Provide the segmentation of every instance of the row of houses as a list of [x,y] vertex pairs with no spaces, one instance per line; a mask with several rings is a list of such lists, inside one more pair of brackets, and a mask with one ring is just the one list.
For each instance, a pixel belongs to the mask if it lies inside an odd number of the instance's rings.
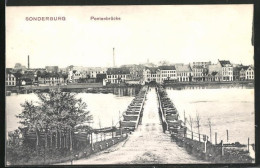
[[247,80],[254,80],[254,68],[251,66],[236,65],[232,65],[229,60],[218,60],[217,64],[211,64],[211,62],[195,62],[191,64],[185,65],[184,64],[178,65],[165,66],[153,67],[152,68],[146,67],[143,72],[144,82],[149,82],[154,81],[158,83],[162,83],[166,80],[176,82],[183,82],[214,81],[224,81]]
[[66,82],[67,76],[68,75],[64,74],[57,72],[48,71],[45,69],[30,69],[24,70],[18,69],[20,70],[10,68],[6,68],[6,86],[15,86],[22,85],[20,86],[27,85],[54,85],[63,84]]
[[74,66],[70,66],[66,68],[60,69],[56,66],[46,66],[45,68],[31,69],[24,70],[7,68],[6,71],[6,85],[9,86],[24,85],[31,85],[35,84],[42,85],[58,85],[68,83],[90,83],[99,82],[115,84],[125,83],[134,84],[145,84],[153,81],[161,84],[165,81],[178,82],[183,82],[214,81],[224,81],[247,80],[254,80],[254,68],[251,66],[236,65],[232,64],[227,60],[219,60],[215,65],[210,62],[194,62],[187,65],[181,64],[177,64],[154,67],[141,66],[139,65],[123,66],[119,68],[84,67]]

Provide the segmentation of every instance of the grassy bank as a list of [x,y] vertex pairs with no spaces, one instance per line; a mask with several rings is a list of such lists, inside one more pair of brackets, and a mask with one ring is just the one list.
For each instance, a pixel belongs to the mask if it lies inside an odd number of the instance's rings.
[[200,159],[216,163],[253,163],[254,160],[250,157],[248,151],[244,151],[237,149],[230,149],[221,147],[221,145],[214,145],[208,141],[207,140],[206,147],[206,153],[205,150],[205,143],[194,140],[188,138],[175,135],[172,135],[172,140],[176,142],[178,146],[185,148],[188,153]]

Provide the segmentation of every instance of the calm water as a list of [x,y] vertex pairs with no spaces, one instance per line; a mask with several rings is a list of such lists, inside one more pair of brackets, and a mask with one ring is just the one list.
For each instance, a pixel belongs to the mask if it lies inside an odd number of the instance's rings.
[[[99,120],[101,124],[101,127],[108,127],[112,125],[112,119],[115,126],[119,119],[119,111],[122,116],[122,112],[126,110],[128,106],[133,99],[134,98],[134,94],[129,94],[129,96],[122,96],[123,94],[123,90],[119,91],[117,95],[113,94],[103,94],[97,93],[99,94],[91,93],[78,93],[77,96],[78,98],[82,98],[83,101],[87,103],[87,108],[91,113],[93,116],[93,120],[94,122],[90,125],[95,128],[99,128]],[[19,124],[19,119],[15,117],[18,114],[22,111],[22,106],[21,108],[20,104],[25,102],[25,100],[31,101],[38,101],[38,99],[36,95],[32,93],[28,94],[23,94],[7,96],[6,99],[6,127],[7,131],[12,131],[18,128]]]
[[[250,143],[254,143],[254,120],[255,122],[254,113],[254,89],[232,88],[207,89],[198,87],[194,88],[183,88],[180,90],[174,90],[170,88],[166,89],[169,96],[179,111],[181,119],[183,119],[185,109],[186,117],[190,116],[195,118],[197,112],[201,118],[201,133],[209,134],[209,128],[207,122],[208,118],[210,118],[212,123],[212,139],[214,143],[214,139],[215,132],[218,132],[218,142],[223,139],[226,143],[226,130],[229,129],[229,142],[239,141],[242,143],[247,143],[247,138],[250,137]],[[94,122],[90,125],[95,128],[99,128],[99,120],[102,127],[107,127],[112,125],[112,120],[115,125],[118,121],[119,115],[126,109],[134,97],[135,91],[128,90],[127,97],[125,92],[121,90],[114,94],[88,93],[78,93],[77,97],[83,99],[83,101],[87,103],[88,109],[93,116]],[[27,100],[37,101],[37,97],[33,93],[29,94],[25,94],[6,96],[6,123],[7,131],[12,131],[18,128],[19,124],[19,120],[14,116],[20,113],[22,109],[20,104]]]
[[[170,88],[166,88],[168,95],[171,99],[175,105],[180,114],[181,119],[183,120],[185,110],[186,117],[190,116],[195,119],[196,115],[196,111],[200,115],[201,119],[201,133],[209,135],[208,118],[210,118],[212,123],[212,139],[215,143],[215,132],[217,132],[218,141],[223,140],[226,144],[227,140],[226,131],[228,128],[229,134],[229,142],[234,142],[238,141],[246,144],[249,136],[250,140],[250,143],[254,143],[254,136],[255,132],[254,125],[255,121],[254,102],[254,89],[231,88],[213,89],[192,89],[174,90]],[[197,128],[194,128],[195,124],[194,122],[193,126],[193,130],[197,132]]]

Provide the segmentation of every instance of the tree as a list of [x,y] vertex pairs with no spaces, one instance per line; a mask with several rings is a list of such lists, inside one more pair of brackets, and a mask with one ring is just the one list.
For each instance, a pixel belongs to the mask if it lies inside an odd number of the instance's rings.
[[19,115],[15,116],[21,119],[20,123],[26,127],[30,130],[31,130],[35,131],[36,135],[36,150],[38,151],[39,142],[40,136],[39,132],[40,128],[40,124],[42,119],[42,114],[39,109],[39,107],[35,106],[31,100],[31,102],[25,101],[25,103],[20,105],[23,107],[23,111]]
[[193,122],[194,122],[192,117],[189,115],[189,119],[187,121],[190,126],[191,132],[193,131]]
[[[196,122],[195,120],[198,131],[199,137],[200,135],[200,125],[201,127],[200,122],[201,119],[199,113],[196,113]],[[200,141],[200,136],[199,139]]]
[[20,90],[21,83],[21,79],[23,75],[21,71],[22,70],[19,70],[15,72],[14,75],[16,78],[18,82],[19,90]]
[[210,142],[212,142],[212,130],[211,127],[212,129],[211,125],[212,127],[211,118],[208,118],[208,124],[210,131]]
[[82,99],[77,99],[75,94],[70,93],[66,92],[62,92],[60,91],[62,90],[58,89],[56,90],[50,90],[48,94],[41,93],[37,93],[38,96],[41,101],[42,112],[43,111],[45,115],[44,116],[45,121],[44,123],[48,125],[45,129],[51,129],[56,128],[56,134],[59,129],[60,133],[61,133],[62,129],[64,132],[69,132],[70,146],[70,150],[72,150],[73,138],[72,139],[74,127],[85,122],[92,120],[92,115],[90,115],[90,112],[86,110],[87,106],[85,102],[82,101]]
[[38,92],[36,93],[39,100],[37,105],[34,105],[33,102],[25,102],[25,105],[21,105],[25,108],[22,113],[17,116],[22,119],[21,123],[25,126],[30,127],[35,129],[37,136],[37,145],[38,143],[38,135],[39,131],[44,131],[45,135],[45,147],[48,147],[47,140],[47,136],[49,131],[56,131],[56,149],[58,142],[58,131],[60,136],[60,142],[61,140],[61,135],[62,131],[68,134],[69,132],[70,146],[70,150],[72,150],[73,138],[73,132],[76,125],[92,120],[92,116],[89,111],[86,110],[87,106],[85,102],[82,102],[82,99],[77,99],[75,94],[70,93],[66,92],[63,92],[59,89],[55,90],[51,90],[47,93],[42,93]]

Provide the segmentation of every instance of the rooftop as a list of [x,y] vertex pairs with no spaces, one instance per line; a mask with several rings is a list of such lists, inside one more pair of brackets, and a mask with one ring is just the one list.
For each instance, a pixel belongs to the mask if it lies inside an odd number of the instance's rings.
[[220,63],[222,67],[226,66],[227,65],[231,65],[230,61],[226,60],[219,60]]
[[175,67],[177,72],[178,71],[191,71],[191,67],[189,65],[185,65],[179,66],[181,65],[177,65]]
[[107,75],[116,74],[130,74],[130,70],[127,68],[108,68],[107,73]]
[[163,70],[176,70],[175,66],[159,66],[158,69]]

